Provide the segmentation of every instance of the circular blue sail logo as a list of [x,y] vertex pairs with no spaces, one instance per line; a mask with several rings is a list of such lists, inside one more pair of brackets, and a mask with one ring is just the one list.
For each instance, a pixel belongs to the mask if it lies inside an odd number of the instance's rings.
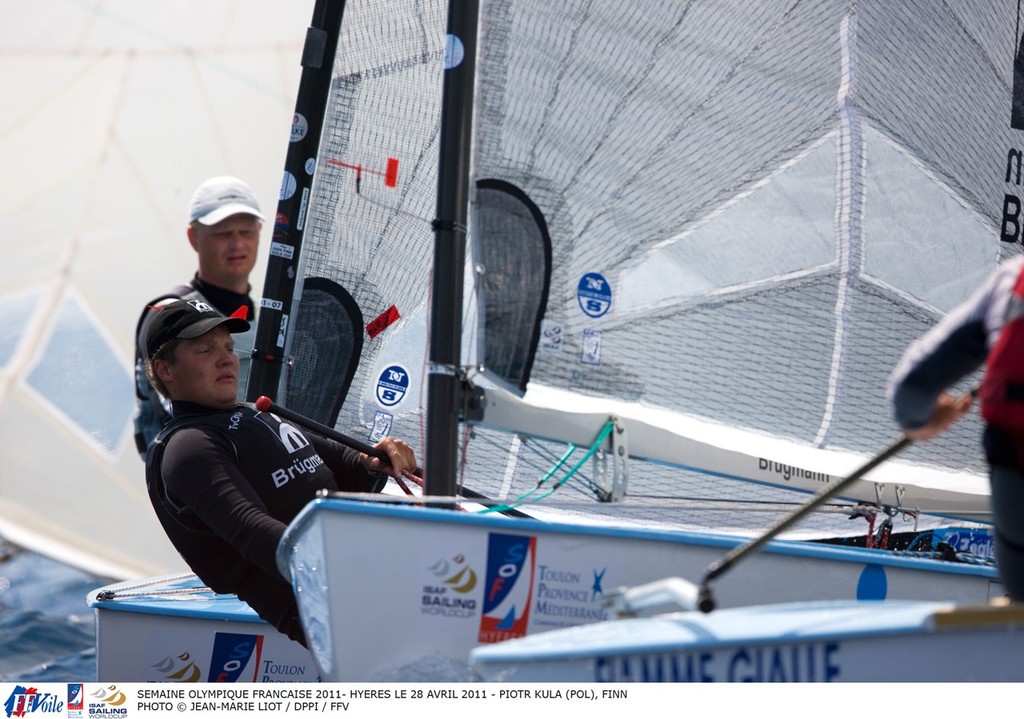
[[298,184],[293,174],[286,170],[283,173],[282,182],[279,193],[279,200],[286,200],[291,198],[295,193]]
[[409,373],[402,365],[391,365],[383,370],[378,378],[376,386],[376,397],[381,406],[392,407],[401,403],[408,391],[409,383]]
[[585,273],[577,285],[577,298],[582,311],[590,317],[600,317],[607,313],[611,306],[612,300],[612,293],[610,283],[599,273]]
[[449,34],[446,37],[443,62],[445,70],[450,70],[455,68],[462,64],[465,54],[465,49],[462,40],[457,36]]

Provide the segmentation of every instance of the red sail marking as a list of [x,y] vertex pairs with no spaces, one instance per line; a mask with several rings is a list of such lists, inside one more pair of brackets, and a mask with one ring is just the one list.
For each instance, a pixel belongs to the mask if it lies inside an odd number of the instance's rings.
[[324,160],[327,164],[338,167],[355,170],[357,180],[361,180],[363,172],[370,174],[383,177],[385,186],[393,188],[397,187],[399,163],[399,159],[392,157],[388,157],[386,163],[386,169],[382,172],[378,170],[370,169],[361,164],[354,164],[345,162],[340,160],[330,159]]
[[400,315],[395,305],[392,305],[380,315],[366,326],[366,330],[369,337],[373,339],[389,326],[400,319]]

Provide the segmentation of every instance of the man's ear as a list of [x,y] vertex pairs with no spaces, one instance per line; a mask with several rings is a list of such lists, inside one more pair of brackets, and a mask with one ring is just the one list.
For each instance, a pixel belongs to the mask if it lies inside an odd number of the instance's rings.
[[172,384],[172,380],[173,374],[167,361],[163,359],[157,359],[152,362],[154,374],[166,385]]
[[195,251],[198,252],[198,242],[197,233],[195,227],[190,223],[187,227],[187,236],[190,244]]

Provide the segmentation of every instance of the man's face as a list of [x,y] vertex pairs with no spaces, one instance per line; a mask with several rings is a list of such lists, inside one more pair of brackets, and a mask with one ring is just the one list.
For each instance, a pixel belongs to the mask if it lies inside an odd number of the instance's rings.
[[261,221],[250,215],[238,214],[229,217],[212,226],[206,226],[196,222],[189,226],[188,235],[191,244],[198,254],[199,276],[205,281],[220,287],[244,293],[248,286],[248,277],[256,261]]
[[189,401],[220,409],[229,409],[235,405],[238,384],[239,360],[234,351],[234,341],[227,328],[220,326],[195,339],[181,340],[173,353],[176,361],[172,364],[160,359],[154,368],[166,386],[171,399]]

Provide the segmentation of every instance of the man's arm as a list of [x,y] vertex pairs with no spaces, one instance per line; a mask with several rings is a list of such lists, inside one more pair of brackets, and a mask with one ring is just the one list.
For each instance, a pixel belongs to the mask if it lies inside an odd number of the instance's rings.
[[308,430],[306,434],[316,450],[334,474],[337,486],[340,491],[353,492],[381,492],[386,482],[386,476],[368,471],[361,460],[361,453],[354,449]]

